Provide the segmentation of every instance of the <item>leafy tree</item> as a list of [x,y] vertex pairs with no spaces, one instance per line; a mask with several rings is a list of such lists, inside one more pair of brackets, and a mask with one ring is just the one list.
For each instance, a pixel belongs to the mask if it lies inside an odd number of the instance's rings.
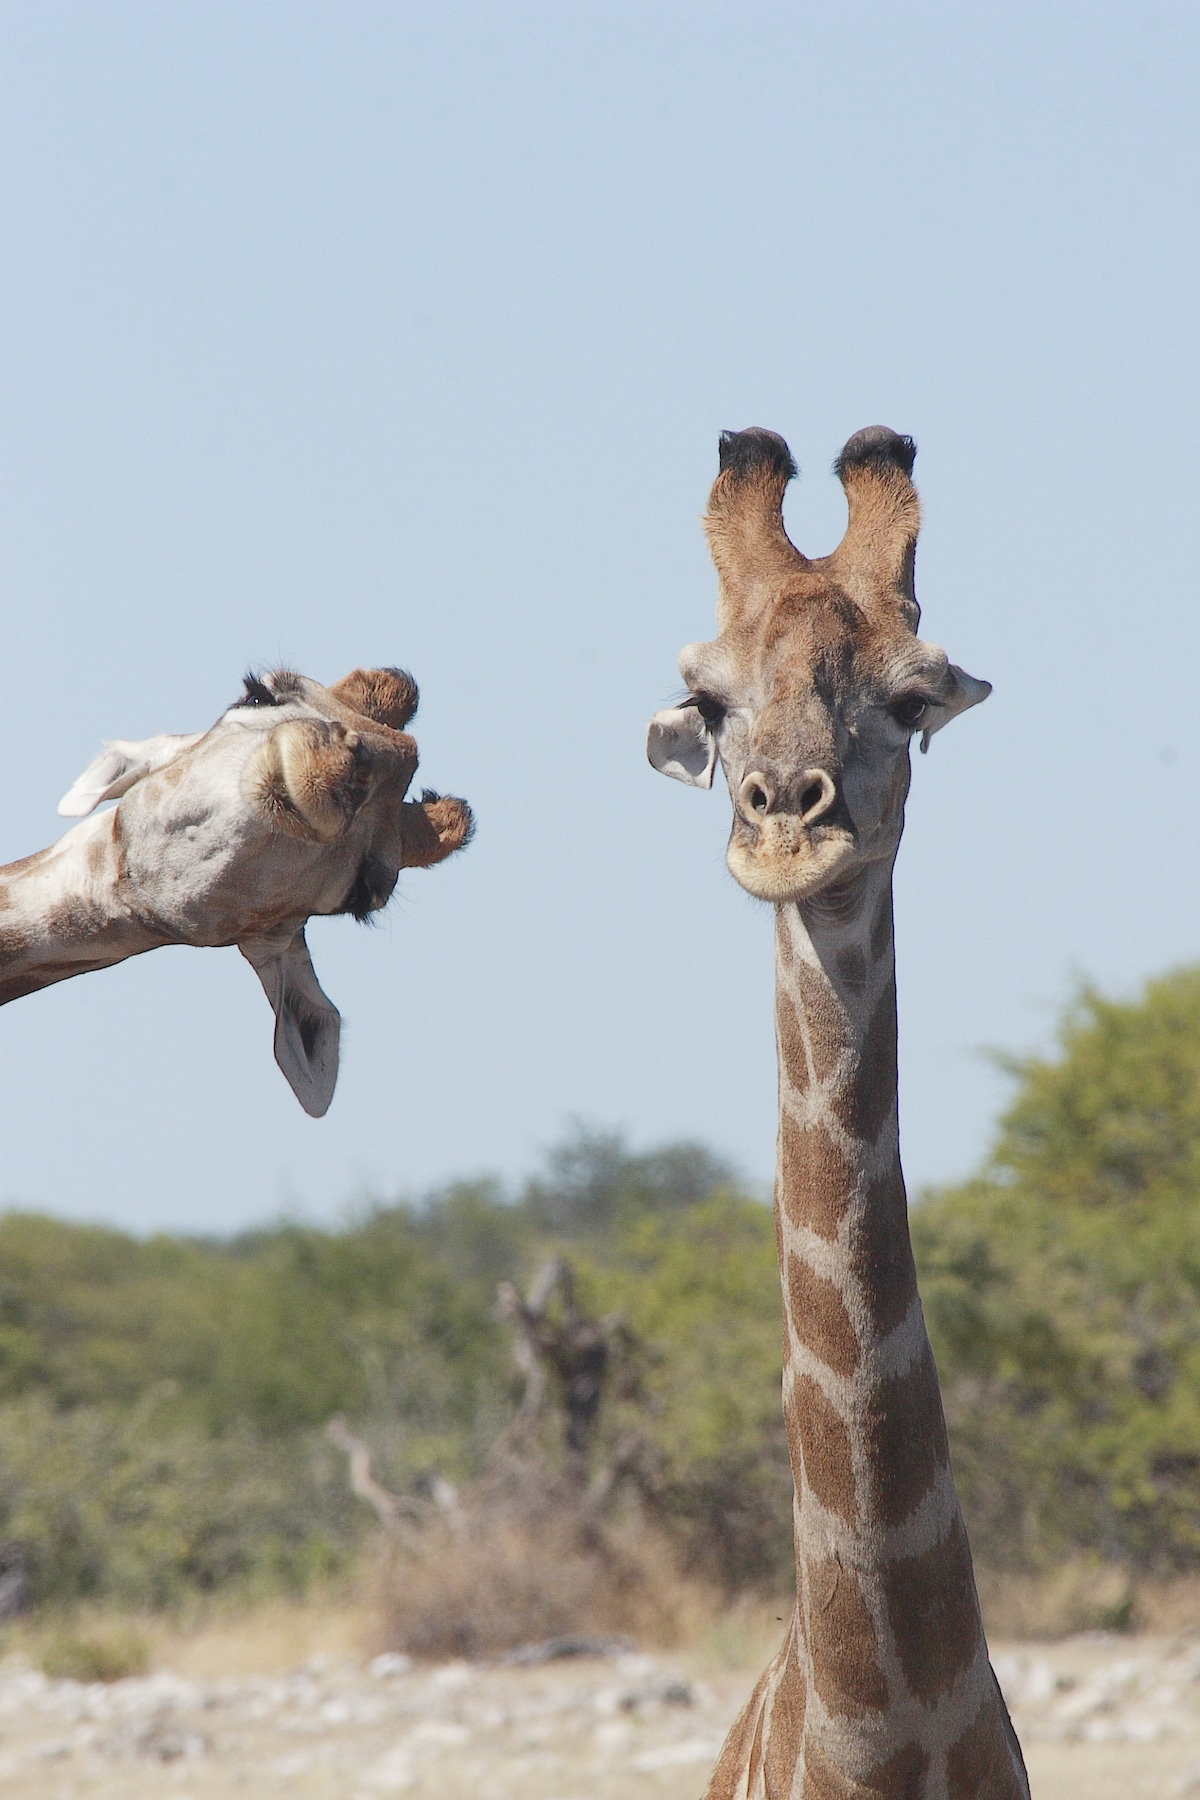
[[571,1135],[547,1154],[545,1173],[528,1181],[521,1201],[522,1209],[536,1228],[561,1239],[601,1239],[615,1229],[646,1214],[681,1211],[734,1184],[733,1168],[703,1145],[692,1141],[673,1142],[644,1154],[631,1154],[621,1133],[598,1130],[577,1122]]
[[1113,1002],[1086,988],[1063,1021],[1058,1056],[1015,1063],[1016,1094],[1003,1118],[990,1164],[981,1179],[929,1196],[913,1217],[925,1301],[947,1401],[955,1462],[977,1550],[993,1561],[1043,1562],[1069,1548],[1086,1547],[1146,1569],[1188,1565],[1200,1561],[1200,974],[1198,967],[1153,980],[1136,1002]]

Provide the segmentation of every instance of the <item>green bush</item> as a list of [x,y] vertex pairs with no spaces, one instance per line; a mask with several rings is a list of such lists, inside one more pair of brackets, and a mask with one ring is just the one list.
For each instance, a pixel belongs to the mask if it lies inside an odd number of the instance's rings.
[[63,1627],[53,1633],[47,1641],[39,1660],[43,1671],[52,1677],[85,1683],[112,1682],[146,1673],[150,1665],[150,1646],[141,1634],[129,1628],[82,1632]]
[[1062,1025],[1059,1056],[1016,1064],[1017,1094],[1003,1118],[990,1166],[981,1179],[929,1196],[914,1213],[914,1236],[925,1304],[945,1392],[956,1471],[977,1552],[994,1563],[1042,1565],[1069,1550],[1087,1549],[1150,1571],[1200,1563],[1200,968],[1152,981],[1138,1001],[1120,1004],[1085,990]]
[[129,1410],[91,1406],[62,1410],[34,1394],[0,1408],[0,1532],[6,1565],[24,1571],[29,1599],[38,1604],[95,1597],[134,1606],[170,1606],[192,1591],[208,1592],[233,1584],[265,1591],[303,1588],[308,1581],[341,1565],[353,1546],[359,1521],[333,1450],[306,1433],[271,1442],[244,1426],[214,1439],[193,1426],[165,1423],[147,1403]]

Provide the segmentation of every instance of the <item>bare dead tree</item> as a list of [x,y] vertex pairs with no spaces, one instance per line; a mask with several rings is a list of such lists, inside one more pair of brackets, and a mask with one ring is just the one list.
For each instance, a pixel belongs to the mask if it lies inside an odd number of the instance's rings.
[[[603,1400],[614,1384],[631,1394],[636,1388],[631,1355],[636,1343],[622,1314],[589,1317],[578,1304],[574,1272],[567,1260],[556,1258],[544,1263],[523,1298],[513,1283],[501,1283],[497,1297],[497,1312],[514,1326],[513,1356],[526,1382],[518,1418],[529,1422],[543,1412],[549,1379],[553,1381],[564,1412],[563,1436],[569,1466],[577,1481],[583,1482],[598,1428]],[[624,1435],[625,1450],[592,1480],[593,1490],[610,1496],[623,1477],[619,1465],[633,1468],[630,1433]],[[551,1310],[556,1293],[561,1305]]]
[[547,1372],[538,1337],[537,1324],[544,1316],[548,1302],[566,1267],[560,1259],[550,1259],[540,1269],[523,1299],[514,1284],[506,1281],[499,1284],[497,1292],[497,1315],[514,1325],[513,1357],[526,1384],[518,1415],[525,1419],[534,1419],[540,1416],[544,1406]]
[[[554,1257],[540,1267],[523,1297],[512,1282],[499,1285],[497,1314],[513,1326],[512,1355],[524,1381],[516,1416],[493,1443],[481,1472],[463,1496],[438,1473],[427,1480],[428,1495],[396,1495],[376,1479],[370,1449],[339,1414],[328,1422],[325,1435],[347,1458],[350,1490],[373,1509],[386,1535],[401,1548],[414,1551],[424,1528],[440,1515],[457,1535],[467,1530],[468,1521],[500,1512],[532,1518],[542,1513],[574,1516],[587,1536],[594,1531],[624,1485],[633,1484],[646,1493],[654,1486],[654,1457],[642,1433],[627,1428],[619,1434],[606,1461],[590,1469],[604,1398],[614,1392],[629,1398],[638,1392],[635,1359],[636,1342],[621,1314],[591,1317],[579,1305],[574,1272],[566,1260]],[[565,1467],[556,1475],[542,1454],[538,1431],[552,1393],[561,1406]]]
[[390,1537],[410,1545],[415,1542],[418,1527],[436,1513],[441,1513],[455,1529],[461,1529],[464,1522],[457,1489],[438,1474],[430,1482],[431,1498],[395,1495],[374,1477],[370,1448],[364,1441],[352,1433],[341,1415],[335,1415],[326,1425],[326,1437],[347,1456],[349,1481],[352,1492],[372,1507],[383,1529]]

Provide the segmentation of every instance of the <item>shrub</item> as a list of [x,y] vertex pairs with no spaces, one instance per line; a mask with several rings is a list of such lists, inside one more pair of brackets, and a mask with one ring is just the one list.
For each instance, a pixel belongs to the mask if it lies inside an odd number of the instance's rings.
[[80,1632],[63,1627],[50,1635],[44,1646],[39,1660],[43,1671],[52,1677],[87,1683],[100,1682],[107,1683],[146,1673],[150,1662],[149,1645],[141,1634],[130,1628],[113,1628]]
[[0,1535],[7,1564],[23,1570],[29,1599],[37,1604],[96,1597],[135,1606],[170,1606],[190,1591],[209,1592],[232,1583],[256,1589],[296,1588],[344,1563],[361,1526],[336,1459],[326,1446],[306,1436],[280,1443],[264,1440],[247,1427],[213,1439],[193,1426],[163,1424],[149,1405],[124,1413],[114,1408],[82,1407],[60,1412],[40,1396],[29,1396],[0,1408]]
[[489,1658],[526,1645],[564,1636],[625,1636],[662,1643],[673,1642],[679,1621],[679,1580],[668,1548],[644,1529],[582,1533],[570,1508],[559,1508],[538,1517],[503,1511],[471,1518],[469,1531],[457,1532],[441,1521],[428,1528],[416,1550],[395,1556],[386,1584],[384,1633],[387,1643],[412,1655],[433,1658]]
[[926,1306],[945,1393],[955,1467],[977,1553],[1001,1566],[1045,1566],[1069,1552],[1085,1551],[1147,1571],[1200,1565],[1200,968],[1152,981],[1137,1002],[1119,1003],[1085,990],[1063,1024],[1058,1056],[1015,1064],[1018,1087],[983,1178],[930,1196],[914,1213],[914,1237]]

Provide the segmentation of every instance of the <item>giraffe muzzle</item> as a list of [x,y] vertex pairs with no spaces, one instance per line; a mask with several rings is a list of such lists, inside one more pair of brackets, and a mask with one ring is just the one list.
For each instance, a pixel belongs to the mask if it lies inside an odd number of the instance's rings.
[[755,897],[774,903],[810,897],[842,871],[857,849],[857,836],[834,776],[815,765],[789,775],[786,780],[761,768],[751,769],[738,784],[734,796],[734,822],[727,850],[727,866],[741,886]]

